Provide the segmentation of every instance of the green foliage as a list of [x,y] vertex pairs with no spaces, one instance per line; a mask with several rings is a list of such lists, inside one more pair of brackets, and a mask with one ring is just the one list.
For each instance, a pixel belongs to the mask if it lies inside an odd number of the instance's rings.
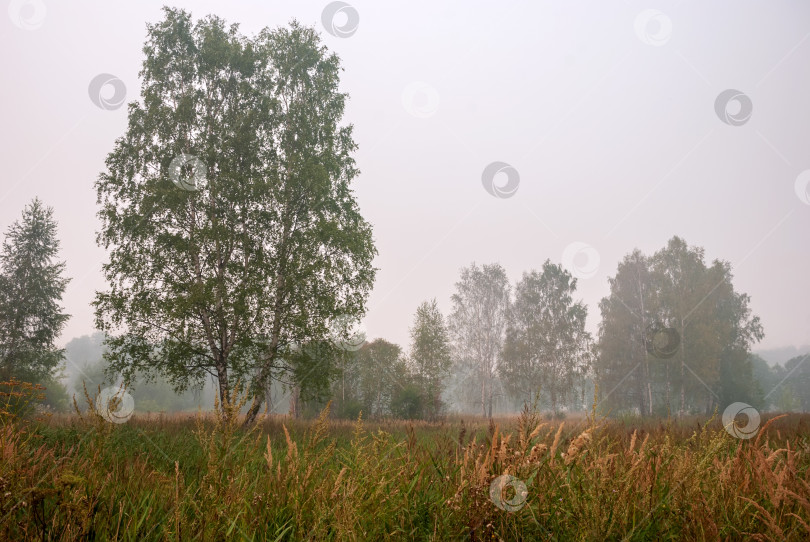
[[101,224],[99,241],[110,253],[103,270],[110,290],[98,293],[95,302],[97,326],[108,334],[110,369],[131,381],[138,372],[162,374],[178,392],[199,384],[211,374],[218,379],[220,400],[226,401],[236,381],[247,382],[253,401],[249,418],[257,414],[272,379],[298,378],[297,387],[323,389],[322,371],[290,366],[284,356],[292,346],[327,339],[329,324],[340,315],[354,320],[363,314],[375,273],[371,263],[376,253],[370,227],[360,214],[349,184],[357,173],[351,154],[355,149],[350,126],[339,126],[347,96],[338,90],[340,62],[322,46],[315,30],[296,24],[246,37],[213,15],[193,23],[187,11],[165,8],[165,19],[148,27],[140,102],[130,103],[127,132],[117,140],[96,183]]
[[41,383],[44,387],[42,404],[56,412],[69,412],[71,408],[71,398],[65,385],[59,379],[51,377]]
[[[600,301],[601,319],[597,346],[596,375],[604,396],[600,398],[603,410],[617,413],[635,407],[641,414],[650,415],[657,407],[656,402],[652,401],[652,373],[660,368],[660,363],[650,357],[645,346],[647,322],[654,312],[653,299],[654,285],[650,275],[650,260],[639,251],[635,250],[619,263],[615,277],[609,278],[610,295]],[[667,411],[668,405],[662,408]]]
[[[422,376],[414,371],[413,365],[407,362],[399,346],[381,339],[366,343],[355,352],[349,352],[340,361],[340,373],[334,380],[331,390],[331,404],[335,417],[355,419],[362,413],[363,418],[380,418],[393,417],[405,419],[424,419],[435,415],[435,404],[431,403]],[[323,397],[319,402],[308,404],[306,409],[311,415],[314,408],[323,408],[326,403]]]
[[[806,432],[809,415],[793,415],[783,419],[763,418],[762,438],[741,441],[730,436],[716,419],[670,420],[662,432],[662,420],[545,422],[530,410],[510,419],[467,419],[462,423],[328,421],[326,410],[316,420],[264,419],[249,431],[242,431],[222,409],[213,415],[164,417],[147,421],[137,416],[121,426],[92,419],[21,425],[16,422],[0,427],[2,481],[0,539],[7,540],[358,540],[740,540],[744,539],[807,540],[810,513],[806,485],[810,468]],[[510,512],[496,507],[493,482],[507,473],[526,485],[525,503]],[[506,487],[502,499],[515,496]]]
[[356,398],[362,405],[362,410],[365,416],[381,417],[392,414],[392,400],[396,393],[409,382],[410,374],[402,356],[402,351],[400,347],[383,339],[377,339],[364,345],[357,351],[352,364],[348,366],[348,371],[345,385],[350,396]]
[[363,404],[355,398],[350,397],[344,400],[337,399],[336,402],[340,404],[340,409],[335,411],[336,417],[346,419],[356,419],[361,415],[363,408]]
[[[805,412],[810,412],[810,354],[795,357],[785,362],[784,370],[787,374],[786,383],[786,393],[794,398],[791,402],[794,408],[784,410],[794,410],[799,409]],[[784,401],[790,401],[786,397]]]
[[448,321],[455,354],[455,378],[459,385],[455,393],[466,398],[474,397],[482,415],[487,417],[492,415],[498,357],[502,348],[510,299],[510,287],[504,268],[499,264],[484,264],[481,268],[474,263],[462,270],[460,279],[456,284],[456,291],[452,297],[453,309]]
[[792,412],[800,410],[800,403],[795,394],[791,386],[781,386],[779,389],[775,390],[774,397],[774,402],[778,411],[787,412]]
[[573,295],[576,290],[576,279],[559,265],[546,260],[541,272],[533,271],[524,274],[516,286],[499,369],[499,373],[509,390],[515,395],[533,400],[532,393],[540,389],[547,395],[553,412],[558,413],[558,407],[573,395],[584,383],[584,378],[590,369],[591,337],[585,329],[588,308],[580,301],[574,302]]
[[436,414],[431,409],[435,406],[428,402],[429,398],[418,385],[412,382],[408,382],[403,385],[395,389],[392,396],[390,410],[392,415],[397,418],[413,420],[418,419],[423,419],[427,417],[435,417]]
[[810,355],[798,355],[785,362],[784,366],[778,364],[771,366],[758,355],[750,355],[750,361],[757,391],[762,395],[761,408],[786,412],[800,410],[805,412],[810,411],[810,364]]
[[[734,291],[730,264],[715,260],[710,266],[705,263],[703,248],[688,246],[681,238],[673,237],[663,249],[648,258],[636,250],[620,263],[615,277],[610,279],[611,293],[599,303],[602,314],[599,334],[597,372],[605,410],[620,411],[631,407],[646,415],[664,412],[680,413],[695,412],[709,413],[737,401],[761,405],[764,399],[754,380],[749,355],[751,345],[764,337],[759,318],[751,314],[749,296]],[[677,339],[671,352],[658,351],[652,343],[662,328]]]
[[53,217],[53,209],[44,205],[39,199],[34,199],[23,211],[21,220],[15,221],[7,230],[0,256],[0,379],[16,378],[24,381],[37,383],[49,380],[61,361],[63,352],[55,346],[55,341],[69,318],[60,305],[61,299],[69,280],[63,277],[65,262],[55,262],[59,251],[59,242],[57,238],[57,225]]
[[763,402],[762,407],[767,408],[773,404],[773,395],[772,391],[778,386],[781,379],[778,373],[782,370],[782,366],[778,366],[771,368],[766,360],[760,356],[752,353],[749,357],[751,365],[752,377],[759,391],[763,393]]
[[762,387],[754,375],[751,355],[743,349],[729,349],[720,359],[720,404],[724,407],[735,402],[741,402],[749,404],[758,409],[762,409],[766,406]]
[[94,387],[105,382],[110,377],[118,378],[118,375],[104,375],[103,371],[104,367],[103,359],[105,349],[104,344],[105,336],[103,332],[96,331],[92,334],[74,338],[66,343],[64,351],[65,366],[63,371],[69,388],[74,392],[81,392],[83,380],[89,386]]
[[429,302],[426,301],[419,305],[410,332],[412,342],[409,360],[421,389],[418,394],[422,396],[418,401],[407,399],[414,404],[419,404],[414,409],[410,418],[420,417],[415,415],[418,410],[423,408],[427,417],[433,419],[439,416],[443,408],[443,404],[441,398],[444,381],[452,367],[451,347],[448,330],[435,298]]
[[[85,385],[90,391],[115,385],[121,381],[121,374],[111,370],[104,358],[104,334],[99,331],[91,335],[74,338],[66,344],[65,351],[68,394],[82,398]],[[133,374],[128,391],[134,398],[136,412],[150,412],[196,410],[201,406],[208,408],[213,402],[210,392],[210,386],[202,390],[195,388],[187,389],[181,393],[176,393],[174,387],[159,376],[142,371]]]
[[324,404],[328,401],[331,391],[331,386],[340,373],[340,366],[343,362],[343,358],[351,355],[351,353],[341,348],[332,341],[326,340],[309,342],[301,348],[294,349],[284,356],[290,378],[289,384],[295,385],[304,381],[307,385],[300,388],[299,392],[301,401]]

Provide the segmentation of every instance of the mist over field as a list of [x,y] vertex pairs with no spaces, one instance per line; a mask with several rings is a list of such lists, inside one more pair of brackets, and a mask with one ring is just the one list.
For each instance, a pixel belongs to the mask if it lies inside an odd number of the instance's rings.
[[810,534],[810,250],[810,5],[801,1],[638,4],[634,2],[435,3],[305,2],[135,2],[10,0],[2,26],[0,158],[5,167],[0,203],[0,539],[520,540],[805,540]]

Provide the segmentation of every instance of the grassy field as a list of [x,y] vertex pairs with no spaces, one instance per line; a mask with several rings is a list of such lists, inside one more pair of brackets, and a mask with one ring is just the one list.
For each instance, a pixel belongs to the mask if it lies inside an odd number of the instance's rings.
[[764,416],[757,437],[745,440],[732,437],[716,419],[595,421],[589,417],[549,421],[528,410],[519,416],[499,419],[451,418],[439,423],[390,421],[354,422],[329,419],[325,411],[318,420],[304,421],[267,416],[253,429],[245,432],[224,413],[202,415],[136,416],[116,425],[90,413],[35,420],[5,415],[0,430],[0,540],[684,540],[807,540],[810,536],[810,415]]

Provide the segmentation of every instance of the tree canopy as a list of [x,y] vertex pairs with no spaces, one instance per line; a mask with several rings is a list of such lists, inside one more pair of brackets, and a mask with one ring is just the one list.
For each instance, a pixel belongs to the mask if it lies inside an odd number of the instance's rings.
[[63,358],[63,350],[56,347],[55,342],[69,318],[60,304],[69,279],[64,277],[65,263],[57,260],[60,245],[57,235],[57,224],[53,217],[53,209],[44,205],[41,200],[35,199],[23,209],[21,219],[14,222],[6,232],[0,256],[0,379],[5,380],[12,377],[25,381],[41,383],[50,381]]
[[456,370],[466,374],[461,379],[461,385],[478,389],[479,405],[483,416],[492,416],[494,394],[498,359],[502,348],[510,300],[510,286],[504,268],[499,264],[485,264],[480,267],[474,263],[462,270],[460,279],[456,284],[456,292],[452,296],[453,310],[449,319],[449,326],[456,356]]
[[[356,321],[362,314],[376,272],[371,263],[376,253],[369,224],[362,218],[349,183],[358,174],[353,157],[352,126],[340,126],[347,95],[339,91],[339,58],[325,49],[314,29],[295,23],[248,38],[213,15],[193,23],[189,12],[165,8],[165,19],[148,27],[140,101],[129,104],[127,132],[117,140],[96,183],[101,224],[98,241],[110,254],[103,270],[110,289],[97,293],[95,302],[97,326],[108,334],[109,368],[131,378],[137,370],[163,374],[179,392],[211,375],[218,380],[220,400],[227,401],[237,380],[247,385],[253,400],[248,419],[256,417],[269,381],[291,371],[285,357],[291,346],[327,339],[330,325],[338,317]],[[316,381],[324,372],[303,370],[299,365],[294,368],[301,387]]]
[[587,309],[581,301],[574,301],[573,295],[576,290],[576,279],[560,265],[546,260],[540,272],[533,270],[525,274],[515,287],[515,298],[511,306],[499,371],[507,387],[512,393],[529,399],[542,390],[549,399],[553,412],[579,388],[590,368],[591,338],[585,327]]
[[757,401],[757,390],[753,383],[749,348],[764,335],[759,319],[749,308],[750,297],[734,290],[730,263],[718,260],[707,266],[702,248],[689,246],[681,238],[673,237],[666,246],[648,258],[637,250],[625,257],[610,282],[610,294],[600,302],[602,317],[599,331],[597,375],[603,395],[601,399],[607,409],[636,409],[644,415],[695,412],[710,413],[716,405],[722,407],[736,401],[752,403]]
[[422,391],[428,418],[434,418],[439,415],[443,407],[441,397],[444,380],[451,368],[452,360],[449,332],[442,314],[438,307],[438,302],[434,299],[420,304],[416,312],[413,325],[410,330],[411,342],[410,360]]

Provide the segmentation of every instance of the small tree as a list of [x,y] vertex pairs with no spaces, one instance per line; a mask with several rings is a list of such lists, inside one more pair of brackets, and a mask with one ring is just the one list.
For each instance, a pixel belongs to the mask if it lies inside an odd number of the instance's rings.
[[21,221],[15,221],[9,228],[4,239],[0,261],[0,379],[6,380],[11,377],[30,382],[43,383],[52,381],[55,372],[63,358],[63,350],[56,347],[55,342],[69,318],[60,305],[61,299],[69,280],[63,277],[65,263],[56,261],[59,249],[59,242],[57,238],[57,225],[53,217],[53,209],[45,206],[39,199],[34,199],[23,211]]
[[786,362],[784,367],[787,374],[791,375],[786,384],[786,389],[788,389],[794,400],[792,405],[794,410],[800,410],[804,412],[810,412],[810,359],[810,354],[807,354],[794,357]]
[[417,309],[413,326],[410,331],[412,341],[410,359],[423,396],[426,409],[425,414],[431,418],[437,417],[442,409],[441,395],[443,390],[443,382],[449,371],[452,363],[449,333],[435,298],[429,302],[425,301]]
[[363,345],[356,353],[356,380],[353,392],[361,404],[363,413],[368,416],[384,416],[392,414],[392,406],[398,393],[409,384],[409,374],[405,363],[402,357],[402,350],[400,346],[383,339],[377,339]]

